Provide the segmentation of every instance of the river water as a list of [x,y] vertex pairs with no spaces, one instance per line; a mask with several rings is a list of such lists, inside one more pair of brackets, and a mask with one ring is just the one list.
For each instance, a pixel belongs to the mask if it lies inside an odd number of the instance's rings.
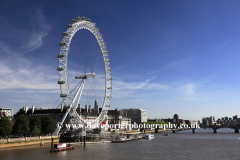
[[[129,142],[121,143],[108,143],[90,144],[86,144],[85,148],[80,144],[75,143],[74,145],[75,149],[67,151],[52,153],[49,152],[51,146],[49,145],[43,147],[37,146],[30,146],[12,149],[0,150],[0,160],[33,160],[46,160],[50,159],[63,160],[69,159],[68,160],[82,159],[86,160],[91,159],[118,160],[122,159],[123,160],[143,159],[150,160],[158,159],[169,160],[178,159],[191,160],[206,159],[217,160],[219,159],[240,160],[240,134],[236,134],[233,129],[226,128],[222,128],[217,130],[217,134],[213,134],[213,130],[205,129],[197,129],[194,135],[191,130],[182,131],[172,134],[170,131],[166,132],[162,132],[155,134],[155,138],[150,140],[143,139]],[[169,136],[162,136],[162,133],[169,133]]]

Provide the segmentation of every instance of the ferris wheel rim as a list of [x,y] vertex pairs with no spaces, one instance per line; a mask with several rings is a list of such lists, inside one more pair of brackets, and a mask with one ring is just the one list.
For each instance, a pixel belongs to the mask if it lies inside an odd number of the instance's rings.
[[[60,84],[61,95],[67,94],[66,98],[64,100],[64,104],[67,105],[71,106],[72,102],[72,98],[70,93],[69,86],[67,71],[68,61],[68,54],[71,41],[74,36],[76,32],[82,29],[86,29],[92,33],[96,39],[101,51],[104,66],[105,74],[105,91],[104,102],[102,107],[102,111],[99,115],[95,120],[90,123],[94,124],[98,124],[99,125],[102,121],[106,119],[107,113],[110,106],[112,87],[112,79],[111,66],[109,57],[105,42],[98,28],[95,27],[95,24],[85,19],[86,20],[79,20],[70,25],[67,25],[68,30],[62,34],[64,36],[62,41],[59,45],[61,46],[60,53],[59,55],[63,55],[64,57],[59,58],[59,67],[61,71],[59,71],[59,81],[65,81],[65,84]],[[84,118],[79,119],[85,123],[83,119]]]

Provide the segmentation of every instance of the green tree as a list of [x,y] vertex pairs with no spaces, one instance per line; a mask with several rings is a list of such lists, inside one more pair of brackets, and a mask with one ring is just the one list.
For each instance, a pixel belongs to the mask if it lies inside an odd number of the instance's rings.
[[52,118],[49,116],[48,115],[44,116],[41,120],[41,130],[44,134],[53,133],[55,129],[54,123]]
[[13,134],[19,135],[23,134],[27,134],[28,133],[30,129],[29,127],[29,123],[27,119],[24,115],[19,115],[13,127]]
[[66,129],[65,128],[61,128],[59,132],[62,133],[66,132]]
[[12,130],[12,125],[10,121],[7,117],[2,117],[0,120],[0,134],[1,136],[5,136],[10,134]]
[[40,130],[37,126],[33,126],[34,128],[30,133],[35,136],[35,135],[39,135],[41,131]]
[[[35,117],[31,119],[30,122],[30,134],[35,135],[38,135],[39,134],[41,130],[41,125],[40,120]],[[39,131],[39,133],[37,134],[36,134],[37,132],[36,127]]]
[[46,133],[53,133],[55,130],[55,126],[53,124],[49,124],[46,129]]

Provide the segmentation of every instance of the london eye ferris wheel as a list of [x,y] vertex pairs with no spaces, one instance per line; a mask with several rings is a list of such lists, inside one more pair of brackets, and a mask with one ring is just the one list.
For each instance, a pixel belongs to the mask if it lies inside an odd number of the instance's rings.
[[[59,73],[59,79],[58,83],[61,91],[60,95],[63,99],[64,106],[67,110],[61,122],[59,122],[57,128],[54,133],[58,134],[67,116],[70,115],[71,119],[70,123],[77,124],[84,124],[91,123],[91,125],[100,125],[106,118],[108,110],[110,106],[111,95],[112,89],[112,78],[110,61],[107,48],[103,38],[98,28],[96,28],[96,24],[91,22],[91,20],[84,17],[77,17],[69,22],[72,22],[66,26],[67,31],[62,33],[63,39],[59,44],[60,48],[60,52],[57,56],[59,59],[59,66],[56,68]],[[93,106],[96,99],[102,110],[98,117],[90,122],[89,122],[80,115],[76,111],[78,104],[85,105],[91,105]]]

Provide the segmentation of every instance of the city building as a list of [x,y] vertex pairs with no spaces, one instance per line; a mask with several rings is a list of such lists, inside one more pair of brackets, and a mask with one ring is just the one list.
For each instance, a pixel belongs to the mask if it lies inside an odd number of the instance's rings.
[[236,116],[233,116],[233,118],[229,117],[222,117],[221,119],[219,118],[216,122],[217,125],[226,126],[231,126],[236,125],[240,123],[240,118],[238,118],[238,115],[234,115]]
[[131,118],[128,117],[124,115],[121,115],[117,108],[114,110],[108,110],[108,117],[106,121],[106,124],[112,125],[110,124],[115,124],[117,125],[118,123],[119,127],[121,124],[121,129],[131,129],[129,128],[131,123]]
[[198,120],[198,124],[200,124],[200,120]]
[[162,119],[164,123],[165,122],[170,123],[168,122],[173,123],[174,121],[174,120],[170,118],[166,118],[168,119]]
[[236,116],[233,116],[233,120],[237,120],[238,119],[238,115],[234,115]]
[[148,119],[147,122],[161,122],[162,120],[163,119],[159,119],[155,118],[156,119]]
[[240,118],[237,118],[237,123],[240,124]]
[[208,116],[209,125],[214,125],[215,121],[215,117],[213,116],[209,117]]
[[202,124],[207,125],[214,125],[215,121],[215,117],[213,116],[209,117],[206,117],[202,118]]
[[202,124],[205,125],[209,125],[208,119],[205,117],[203,118],[202,119]]
[[34,106],[30,107],[26,106],[22,108],[15,114],[14,115],[14,119],[16,120],[19,115],[23,114],[28,120],[29,122],[32,118],[36,118],[40,120],[46,115],[50,116],[53,120],[55,125],[62,120],[64,115],[67,110],[67,109],[62,108],[60,109],[49,109],[37,108]]
[[174,114],[173,118],[173,122],[176,123],[180,124],[179,123],[179,118],[178,114]]
[[139,124],[143,122],[147,122],[147,111],[145,110],[143,110],[139,108],[134,109],[132,108],[130,109],[124,109],[120,110],[120,114],[123,115],[127,116],[127,117],[131,118],[131,122],[133,125],[135,121],[136,124]]
[[0,112],[0,120],[2,117],[6,117],[5,112]]
[[185,121],[183,119],[179,119],[179,123],[181,124],[185,124]]
[[[67,110],[67,107],[60,106],[62,107],[59,109],[49,109],[37,108],[34,106],[30,107],[26,106],[22,108],[15,114],[14,115],[14,119],[16,120],[19,115],[23,114],[28,120],[29,121],[33,118],[38,118],[41,122],[41,118],[42,118],[47,115],[51,117],[53,120],[55,125],[59,122],[61,122]],[[79,104],[77,109],[76,110],[78,114],[82,116],[82,118],[86,120],[88,122],[95,120],[99,115],[101,112],[102,108],[100,108],[99,109],[98,104],[95,100],[95,104],[94,109],[91,109],[91,105],[85,105],[85,108],[81,108],[81,105]],[[104,122],[107,124],[121,124],[119,125],[124,126],[127,124],[131,124],[131,119],[124,115],[120,115],[119,111],[116,109],[114,110],[108,110],[108,116],[106,121]],[[70,117],[68,116],[65,120],[64,124],[68,124]]]
[[183,120],[185,121],[185,125],[186,123],[189,127],[191,125],[191,121],[189,120]]
[[[4,117],[8,117],[11,122],[13,120],[13,110],[11,108],[0,108],[0,112],[2,112],[2,113],[0,113],[1,114],[0,117],[2,116],[2,117],[4,116]],[[5,115],[5,116],[4,115]]]

